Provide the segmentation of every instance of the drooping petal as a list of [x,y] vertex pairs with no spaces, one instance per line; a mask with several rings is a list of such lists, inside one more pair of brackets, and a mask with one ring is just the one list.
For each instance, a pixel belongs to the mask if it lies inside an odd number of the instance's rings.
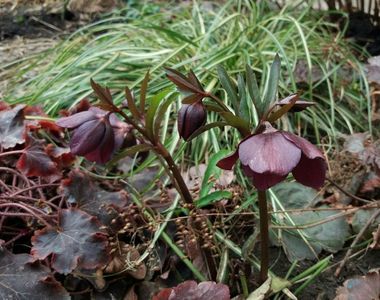
[[235,152],[224,158],[218,161],[216,165],[220,168],[226,170],[232,170],[232,169],[236,162],[238,158],[238,150],[235,151]]
[[115,142],[114,132],[112,126],[108,123],[105,127],[105,131],[102,139],[100,143],[97,148],[93,151],[85,155],[85,158],[91,161],[97,162],[98,163],[103,164],[110,160],[111,157],[114,152],[114,148]]
[[305,155],[310,159],[313,159],[318,157],[324,159],[324,157],[321,151],[314,145],[305,139],[296,135],[292,134],[292,133],[284,131],[280,133],[287,139],[296,145],[302,152]]
[[243,165],[250,167],[253,172],[262,174],[265,173],[276,175],[282,177],[290,173],[299,162],[301,155],[301,150],[296,145],[284,138],[280,132],[272,132],[268,133],[263,133],[252,136],[241,143],[239,147],[239,157]]
[[257,173],[252,171],[249,166],[246,166],[242,165],[243,172],[244,172],[246,176],[250,177],[252,180],[252,184],[259,190],[264,191],[286,179],[287,175],[283,175],[283,176],[271,173]]
[[71,115],[73,116],[65,117],[61,118],[56,121],[56,124],[61,127],[68,128],[75,128],[88,121],[96,119],[96,115],[91,111],[83,111],[78,113]]
[[74,133],[71,139],[70,144],[70,148],[72,153],[76,155],[84,155],[92,151],[97,148],[103,139],[105,132],[105,125],[104,121],[97,119],[90,121],[86,122],[74,130]]
[[292,173],[295,179],[302,184],[313,188],[318,189],[324,184],[326,171],[327,167],[324,158],[316,157],[313,159],[308,158],[306,155],[302,154],[299,164],[295,167]]

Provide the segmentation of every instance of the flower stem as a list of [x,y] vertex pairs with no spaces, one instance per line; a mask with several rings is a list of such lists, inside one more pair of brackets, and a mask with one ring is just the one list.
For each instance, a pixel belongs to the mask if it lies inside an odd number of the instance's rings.
[[258,191],[259,210],[260,218],[260,227],[261,247],[260,270],[260,282],[265,282],[268,276],[269,256],[269,227],[268,229],[269,223],[268,219],[267,198],[266,191]]
[[174,160],[167,149],[159,142],[157,142],[155,147],[157,151],[167,163],[168,167],[176,181],[184,202],[191,204],[193,203],[193,199],[185,182],[184,181],[182,176],[174,161]]

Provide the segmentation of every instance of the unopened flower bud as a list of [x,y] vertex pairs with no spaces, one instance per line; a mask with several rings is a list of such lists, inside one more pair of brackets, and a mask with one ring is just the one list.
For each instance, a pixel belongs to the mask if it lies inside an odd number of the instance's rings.
[[188,140],[191,135],[205,123],[206,119],[206,110],[202,102],[200,101],[192,104],[184,104],[179,111],[178,116],[178,130],[180,135],[184,140]]

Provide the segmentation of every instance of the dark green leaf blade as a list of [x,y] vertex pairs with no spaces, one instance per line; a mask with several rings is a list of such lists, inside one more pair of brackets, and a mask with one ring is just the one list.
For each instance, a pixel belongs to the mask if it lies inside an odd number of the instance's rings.
[[243,76],[240,73],[238,76],[238,89],[240,101],[239,112],[240,116],[246,121],[250,123],[250,112],[247,100],[246,89],[246,87]]
[[238,96],[236,90],[236,88],[231,79],[224,68],[220,65],[218,65],[217,68],[218,75],[221,82],[222,86],[225,90],[226,91],[228,96],[231,100],[232,105],[234,110],[237,115],[239,115],[239,106],[238,101],[239,103]]
[[277,53],[276,55],[270,69],[267,90],[264,97],[263,104],[263,105],[265,109],[270,106],[270,104],[274,102],[277,93],[279,80],[281,63],[280,57]]
[[256,110],[259,117],[260,119],[264,112],[264,110],[263,103],[261,97],[256,77],[252,68],[248,65],[246,65],[246,78],[248,89],[249,94],[253,104]]
[[146,94],[148,86],[149,78],[150,78],[150,74],[149,70],[148,70],[142,82],[140,90],[140,110],[143,115],[145,111],[145,106]]

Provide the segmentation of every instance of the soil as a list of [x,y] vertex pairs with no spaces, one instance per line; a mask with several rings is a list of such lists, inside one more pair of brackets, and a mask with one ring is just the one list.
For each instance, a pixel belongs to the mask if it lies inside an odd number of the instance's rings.
[[[369,250],[364,254],[357,258],[352,259],[347,262],[339,277],[335,277],[334,273],[336,270],[337,266],[344,257],[347,251],[340,251],[339,253],[335,254],[332,260],[331,267],[319,276],[306,288],[299,294],[297,296],[299,300],[309,300],[313,299],[324,300],[330,300],[335,298],[337,288],[343,285],[344,281],[358,275],[362,276],[372,269],[380,268],[380,250]],[[271,256],[276,262],[272,265],[271,269],[277,276],[284,277],[288,271],[291,265],[287,259],[283,251],[279,248],[271,248]],[[301,261],[296,269],[298,273],[293,273],[292,277],[302,272],[314,264],[316,262],[305,261]]]

